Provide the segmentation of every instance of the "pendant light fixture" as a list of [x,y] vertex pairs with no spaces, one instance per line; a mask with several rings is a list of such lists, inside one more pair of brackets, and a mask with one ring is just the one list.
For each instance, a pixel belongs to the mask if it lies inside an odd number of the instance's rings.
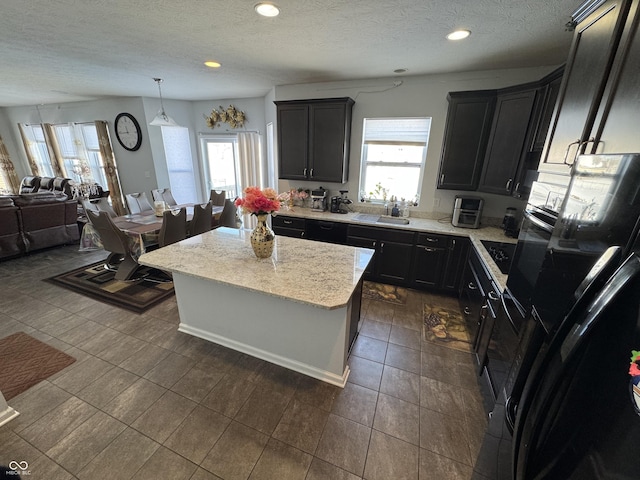
[[181,126],[165,113],[160,85],[164,80],[160,78],[154,78],[153,80],[157,83],[158,87],[160,100],[161,104],[161,108],[155,118],[148,124],[154,126],[169,126],[176,127]]

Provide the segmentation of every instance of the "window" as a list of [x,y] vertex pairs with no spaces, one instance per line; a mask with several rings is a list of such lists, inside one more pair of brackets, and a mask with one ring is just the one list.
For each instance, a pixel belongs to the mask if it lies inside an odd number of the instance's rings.
[[53,177],[55,176],[49,154],[48,148],[46,142],[43,127],[39,124],[32,125],[23,123],[22,128],[27,141],[27,146],[32,157],[38,168],[38,175],[45,177]]
[[409,200],[419,198],[423,175],[430,129],[431,118],[364,118],[360,186],[360,197],[373,201],[383,202],[394,196],[399,200],[403,198]]
[[237,151],[237,137],[225,136],[214,136],[210,135],[201,137],[201,145],[204,164],[204,169],[206,177],[206,186],[208,190],[227,191],[226,197],[232,199],[241,194],[240,193],[238,174],[239,169],[237,163],[238,154]]
[[161,126],[162,134],[170,186],[172,194],[178,204],[191,203],[197,203],[197,196],[196,183],[190,145],[189,132],[188,128],[184,127],[173,127]]
[[59,147],[63,169],[66,176],[73,179],[78,183],[96,183],[104,187],[108,185],[103,164],[95,123],[84,123],[82,124],[64,124],[54,125],[53,129]]

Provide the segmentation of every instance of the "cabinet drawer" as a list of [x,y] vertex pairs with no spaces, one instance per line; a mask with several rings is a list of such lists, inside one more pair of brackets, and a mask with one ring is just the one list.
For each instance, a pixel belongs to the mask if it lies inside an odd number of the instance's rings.
[[446,248],[447,246],[448,237],[443,235],[434,234],[426,233],[419,233],[416,244],[423,245],[428,247],[441,248]]
[[289,228],[305,230],[305,218],[299,218],[284,216],[273,216],[272,219],[272,227],[282,227]]
[[354,237],[369,238],[374,239],[378,238],[378,229],[369,227],[365,227],[356,225],[351,225],[351,223],[348,227],[348,237]]

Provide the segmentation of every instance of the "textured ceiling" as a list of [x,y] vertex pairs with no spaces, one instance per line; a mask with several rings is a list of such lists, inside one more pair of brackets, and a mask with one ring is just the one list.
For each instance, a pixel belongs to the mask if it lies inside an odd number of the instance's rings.
[[[277,18],[263,18],[254,13],[254,0],[2,0],[0,23],[0,106],[48,104],[118,96],[158,96],[153,77],[163,77],[162,93],[165,98],[192,100],[262,96],[278,85],[394,76],[393,69],[406,68],[411,75],[561,64],[566,58],[572,35],[563,28],[581,0],[391,0],[275,0],[282,13]],[[456,27],[472,30],[472,36],[461,42],[449,42],[443,37]],[[213,58],[223,66],[213,71],[202,63]]]

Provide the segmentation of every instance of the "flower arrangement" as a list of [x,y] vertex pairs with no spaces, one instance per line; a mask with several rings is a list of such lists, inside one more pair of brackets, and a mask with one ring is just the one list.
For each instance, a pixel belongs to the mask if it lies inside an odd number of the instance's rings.
[[248,214],[260,215],[274,213],[280,209],[280,200],[277,193],[274,189],[268,188],[261,190],[259,187],[253,186],[252,187],[248,187],[243,190],[244,198],[237,198],[234,202],[236,206],[241,208],[243,213]]
[[637,351],[633,350],[632,353],[629,371],[629,374],[633,377],[635,377],[640,376],[640,367],[639,369],[640,361],[640,351]]
[[304,200],[310,196],[310,192],[307,188],[306,190],[300,187],[299,188],[290,190],[282,193],[278,195],[278,198],[281,202],[286,203],[288,208],[291,209],[295,202],[299,204],[303,204]]
[[209,116],[204,115],[206,123],[209,128],[214,128],[222,123],[228,123],[231,128],[242,128],[246,119],[245,113],[236,109],[232,104],[226,110],[221,106],[219,106],[219,111],[213,108]]

